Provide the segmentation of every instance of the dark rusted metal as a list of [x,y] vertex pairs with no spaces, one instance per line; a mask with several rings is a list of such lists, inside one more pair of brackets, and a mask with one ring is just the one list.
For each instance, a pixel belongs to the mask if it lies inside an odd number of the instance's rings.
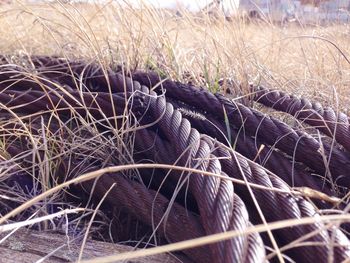
[[[303,163],[319,174],[323,177],[328,179],[332,178],[332,181],[342,186],[350,187],[350,177],[347,176],[350,163],[350,154],[333,147],[328,142],[320,142],[304,131],[294,129],[281,121],[238,103],[234,103],[219,94],[211,94],[203,89],[168,80],[160,80],[159,76],[154,73],[148,73],[136,72],[131,76],[142,84],[148,86],[154,86],[158,84],[156,91],[161,92],[165,91],[168,97],[181,101],[195,108],[198,112],[209,113],[215,115],[220,120],[225,122],[225,116],[227,116],[227,121],[238,130],[240,130],[245,134],[256,137],[262,143],[278,149],[291,157],[297,161]],[[322,154],[320,149],[324,149]]]
[[[290,191],[286,183],[277,177],[272,175],[268,175],[265,171],[256,164],[248,161],[240,156],[229,151],[219,143],[209,137],[205,137],[204,141],[212,147],[211,156],[203,156],[204,160],[211,160],[216,157],[219,161],[223,171],[232,177],[243,179],[246,178],[248,182],[283,190]],[[259,203],[265,217],[269,222],[293,218],[299,218],[317,215],[317,211],[305,199],[285,193],[281,194],[270,191],[253,191],[258,200],[270,200],[262,204]],[[192,141],[185,141],[186,138],[193,138],[190,131],[191,127],[185,124],[184,128],[180,117],[174,117],[180,113],[173,110],[170,104],[164,105],[156,104],[153,109],[151,105],[156,103],[150,103],[150,111],[158,112],[160,116],[164,110],[163,118],[159,121],[158,125],[162,131],[171,141],[177,138],[177,142],[174,146],[174,151],[178,146],[179,152],[183,152],[191,145]],[[293,227],[292,231],[286,230],[276,231],[280,245],[285,245],[294,240],[301,237],[307,233],[317,233],[308,241],[319,242],[325,244],[329,244],[333,238],[327,231],[322,230],[325,226],[318,224],[313,224],[307,226]],[[321,259],[327,257],[328,252],[325,246],[318,246],[314,247],[304,247],[293,249],[291,255],[297,260],[303,260],[299,255],[305,255],[305,259],[310,260]],[[248,208],[253,214],[255,209],[247,190],[237,185],[237,189],[241,189],[240,196],[244,198],[244,202],[249,204]],[[343,260],[350,255],[350,249],[342,247],[333,249],[337,260]],[[337,240],[347,240],[346,236],[340,231],[334,233]],[[203,193],[211,192],[210,190],[206,191],[202,189]],[[198,150],[205,146],[201,145]],[[241,172],[240,167],[242,168],[243,174]],[[183,142],[181,138],[184,138]]]
[[255,94],[254,100],[268,107],[291,114],[296,118],[314,127],[330,137],[335,138],[337,142],[344,146],[350,152],[350,130],[349,117],[344,113],[340,111],[336,111],[329,107],[323,107],[319,102],[313,102],[305,98],[298,98],[297,96],[291,95],[281,91],[275,90],[270,90],[261,86],[254,88]]
[[[346,175],[350,162],[350,155],[324,142],[325,156],[330,159],[329,174],[323,158],[319,151],[321,144],[306,132],[295,130],[284,123],[240,104],[236,104],[219,95],[191,86],[168,80],[163,81],[154,73],[134,72],[128,77],[121,71],[104,70],[96,64],[87,64],[46,57],[32,57],[25,60],[29,64],[24,67],[6,64],[6,59],[1,60],[4,65],[0,70],[0,102],[13,111],[23,114],[33,113],[38,114],[54,110],[58,116],[69,118],[73,110],[83,118],[96,120],[103,131],[122,125],[119,119],[115,122],[115,117],[129,117],[128,121],[138,129],[134,135],[135,162],[145,159],[168,164],[175,164],[215,173],[224,177],[240,179],[269,188],[273,187],[284,192],[251,189],[267,222],[316,216],[320,213],[303,197],[294,195],[288,185],[305,186],[332,194],[330,186],[310,174],[314,172],[331,177],[341,185],[348,187],[350,180]],[[200,173],[183,173],[170,171],[168,175],[162,171],[158,179],[152,181],[154,189],[147,189],[141,182],[134,182],[118,174],[102,176],[97,182],[93,195],[101,197],[114,182],[121,187],[112,191],[107,200],[111,205],[126,206],[128,211],[150,226],[161,221],[173,193],[188,191],[189,195],[172,202],[168,222],[163,221],[159,232],[171,242],[232,230],[244,231],[248,226],[263,222],[246,186],[237,185],[228,180],[205,176]],[[296,247],[284,252],[296,262],[326,262],[330,254],[334,254],[334,261],[338,262],[350,257],[350,242],[340,229],[328,230],[326,225],[316,222],[309,225],[287,228],[272,232],[278,245],[283,246],[310,233],[315,233],[307,240],[318,245]],[[192,249],[184,252],[192,259],[199,262],[263,262],[265,258],[265,246],[271,246],[270,240],[265,237],[263,242],[259,234],[250,234],[213,244],[204,249]],[[142,178],[147,180],[148,173],[140,171]],[[92,182],[87,182],[84,187],[92,189]],[[261,164],[275,173],[270,175]],[[156,192],[162,184],[166,185],[165,189]],[[265,144],[265,149],[259,152],[259,146]],[[248,160],[234,150],[241,153],[253,161]],[[301,163],[293,165],[293,158]],[[2,107],[0,114],[9,110]],[[187,215],[184,206],[191,212]],[[163,183],[162,176],[168,176]]]

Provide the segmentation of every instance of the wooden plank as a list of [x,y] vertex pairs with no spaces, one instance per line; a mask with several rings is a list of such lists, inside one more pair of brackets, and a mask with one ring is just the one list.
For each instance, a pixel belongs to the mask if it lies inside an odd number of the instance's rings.
[[[44,258],[48,255],[51,255],[42,262],[54,263],[73,262],[77,260],[83,238],[77,239],[63,235],[59,233],[34,231],[34,230],[21,229],[8,236],[8,233],[0,233],[0,262],[13,263],[21,262],[22,263],[32,263]],[[118,253],[126,252],[134,250],[132,247],[92,240],[88,240],[84,249],[83,259],[91,259],[97,257],[106,256]],[[155,256],[150,256],[146,258],[143,258],[127,261],[131,263],[178,263],[182,261],[169,254],[162,254]]]

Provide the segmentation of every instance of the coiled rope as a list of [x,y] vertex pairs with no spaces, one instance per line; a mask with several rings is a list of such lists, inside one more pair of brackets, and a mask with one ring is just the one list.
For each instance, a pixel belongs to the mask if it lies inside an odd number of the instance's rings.
[[[102,130],[115,126],[120,127],[120,117],[125,117],[125,108],[135,124],[140,125],[135,134],[135,147],[141,158],[155,159],[160,163],[180,165],[220,175],[228,179],[206,176],[200,173],[184,174],[169,172],[169,179],[163,183],[186,185],[196,205],[188,208],[199,216],[187,216],[183,202],[176,203],[166,222],[161,221],[168,206],[168,198],[156,191],[120,175],[105,175],[97,180],[94,195],[101,197],[114,182],[121,187],[111,191],[106,200],[112,205],[127,206],[128,211],[150,226],[160,223],[163,236],[170,242],[236,229],[242,232],[252,224],[304,217],[319,217],[319,213],[312,204],[300,195],[296,196],[287,183],[310,187],[330,193],[331,189],[322,187],[322,181],[312,177],[304,167],[308,167],[322,175],[329,175],[335,181],[346,174],[350,158],[348,154],[323,142],[318,141],[304,131],[295,130],[284,123],[245,106],[232,102],[221,96],[212,94],[202,89],[168,80],[161,80],[156,74],[145,72],[135,72],[128,76],[120,71],[104,70],[95,64],[73,63],[45,57],[34,57],[29,60],[33,73],[24,67],[6,64],[0,69],[0,102],[3,106],[0,113],[9,110],[23,114],[34,113],[56,112],[59,116],[68,116],[74,111],[83,118],[96,120]],[[198,262],[265,262],[265,246],[275,248],[274,242],[289,257],[298,262],[326,262],[329,258],[338,262],[350,257],[350,241],[339,228],[316,222],[312,224],[304,226],[294,226],[273,232],[269,237],[256,234],[244,235],[208,246],[208,251],[193,249],[184,251],[190,258]],[[223,143],[228,138],[236,140],[237,150],[255,161],[259,144],[268,146],[257,163],[249,160]],[[255,189],[232,183],[229,178],[240,179],[272,190]],[[330,163],[326,165],[322,156],[317,150],[322,146]],[[307,243],[287,249],[289,244],[299,239]],[[179,221],[190,229],[187,233],[177,225]],[[299,169],[292,164],[292,157],[301,162]],[[349,179],[345,177],[340,184],[348,187]],[[265,164],[274,174],[270,173],[258,163]],[[272,252],[266,259],[272,259],[278,252]],[[92,182],[84,186],[92,190]],[[297,178],[292,180],[289,174],[294,174]],[[175,189],[169,185],[167,189]]]
[[298,98],[297,96],[291,95],[281,91],[275,90],[270,90],[261,86],[255,88],[256,94],[255,92],[254,100],[268,107],[291,114],[298,119],[316,128],[325,134],[336,139],[337,142],[344,146],[344,148],[350,151],[350,127],[348,115],[340,111],[336,111],[329,107],[323,107],[320,103],[311,101],[305,98]]

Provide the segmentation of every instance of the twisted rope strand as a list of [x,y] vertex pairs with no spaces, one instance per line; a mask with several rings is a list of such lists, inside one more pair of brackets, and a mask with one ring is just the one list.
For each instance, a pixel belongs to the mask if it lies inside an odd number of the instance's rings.
[[[168,242],[178,242],[204,236],[205,232],[197,217],[188,212],[186,209],[176,203],[172,203],[168,213],[166,213],[169,204],[169,200],[156,191],[147,188],[141,184],[124,178],[122,174],[108,174],[99,178],[94,194],[96,198],[101,198],[110,187],[116,182],[116,186],[111,191],[109,195],[106,197],[106,201],[112,205],[120,208],[124,207],[141,221],[150,226],[158,226],[157,233],[167,238]],[[183,252],[196,262],[213,262],[207,247],[201,247],[197,249],[188,249]],[[83,185],[88,191],[92,189],[93,182],[83,182]]]
[[[289,174],[283,176],[282,173],[293,169],[288,158],[293,157],[322,175],[328,173],[322,154],[317,151],[324,146],[326,158],[330,159],[329,169],[334,181],[346,174],[350,161],[350,155],[326,143],[321,143],[305,132],[295,130],[284,123],[240,104],[235,104],[220,95],[215,95],[198,88],[167,80],[162,82],[157,75],[137,71],[127,78],[124,73],[105,70],[94,64],[75,63],[44,57],[32,58],[34,73],[29,69],[8,65],[0,69],[0,89],[0,103],[17,111],[23,111],[36,113],[47,110],[55,110],[60,114],[69,114],[70,109],[75,109],[84,117],[91,117],[98,119],[114,118],[113,112],[116,107],[118,115],[123,113],[126,105],[140,127],[135,134],[135,147],[142,158],[157,159],[160,163],[177,164],[234,178],[244,179],[248,182],[287,191],[291,191],[288,185],[278,177],[270,174],[258,164],[248,160],[219,142],[215,138],[224,141],[226,136],[216,135],[217,131],[208,125],[207,120],[216,125],[231,140],[237,137],[237,149],[253,160],[257,151],[256,143],[268,145],[263,156],[271,154],[269,168],[288,181]],[[245,186],[233,184],[227,180],[196,174],[189,175],[185,178],[177,178],[178,173],[170,173],[169,179],[164,184],[188,181],[188,190],[196,202],[200,217],[188,217],[184,208],[174,202],[176,209],[179,209],[180,218],[173,216],[171,210],[169,219],[161,225],[169,241],[182,240],[191,236],[216,233],[234,229],[243,231],[251,225],[249,218],[256,223],[260,221],[255,204]],[[322,245],[309,247],[299,246],[287,251],[287,255],[297,262],[326,262],[328,258],[334,257],[334,261],[338,262],[350,257],[350,242],[339,228],[331,228],[316,221],[312,224],[304,226],[294,226],[273,232],[279,246],[284,246],[308,234],[311,237],[306,240]],[[123,177],[107,175],[101,178],[96,193],[99,197],[116,181],[122,186],[118,191],[114,191],[108,200],[111,204],[126,203],[130,212],[140,216],[149,226],[160,221],[169,202],[167,198]],[[198,249],[187,253],[192,259],[219,262],[261,262],[265,260],[265,253],[262,241],[258,234],[251,234],[208,246],[204,259]],[[311,204],[302,197],[289,194],[263,190],[252,189],[259,206],[268,222],[310,216],[317,218],[319,214]],[[177,229],[178,219],[187,227],[194,226],[184,238],[182,229]],[[183,114],[179,111],[181,107],[198,113],[204,118]],[[47,85],[33,84],[30,73],[39,76]],[[320,187],[318,183],[308,178],[307,182],[314,188]],[[153,219],[149,217],[149,209],[152,205],[156,211]],[[225,113],[229,121],[230,132],[226,131]],[[339,184],[349,186],[349,178],[345,178]],[[127,197],[124,191],[129,191],[138,198]],[[296,174],[301,177],[303,173],[296,169]],[[159,195],[162,200],[158,203],[154,203]],[[265,239],[265,245],[270,246],[270,241]],[[173,228],[180,233],[170,233]],[[49,83],[59,83],[58,87]],[[241,128],[244,133],[238,133]],[[152,93],[147,87],[152,88]]]
[[[243,127],[243,131],[250,136],[258,137],[262,143],[275,147],[285,153],[306,165],[321,175],[327,178],[332,176],[333,181],[342,186],[350,187],[350,177],[347,176],[350,165],[350,154],[343,152],[338,149],[332,149],[331,145],[324,143],[321,146],[320,142],[305,132],[294,130],[286,124],[274,118],[265,115],[255,110],[240,104],[235,104],[218,94],[214,95],[202,89],[167,80],[162,82],[162,88],[166,90],[167,96],[193,106],[201,112],[215,114],[218,119],[225,122],[225,115],[227,115],[229,123],[239,129]],[[156,85],[159,81],[159,76],[148,73],[136,72],[131,76],[143,85]],[[324,147],[324,154],[329,163],[325,163],[323,155],[320,151]],[[159,88],[155,90],[159,92]]]
[[[173,109],[172,105],[167,103],[164,97],[158,97],[155,101],[151,100],[149,105],[150,113],[156,119],[163,115],[157,125],[164,135],[169,141],[178,141],[174,146],[176,153],[180,155],[190,149],[186,157],[190,159],[205,160],[203,161],[191,161],[190,167],[193,167],[221,174],[220,162],[210,154],[211,150],[208,144],[200,139],[200,134],[195,130],[191,129],[190,123],[185,119],[182,118],[181,114]],[[208,234],[223,232],[228,230],[232,221],[239,221],[238,214],[233,214],[232,208],[236,207],[240,207],[245,210],[244,204],[239,199],[233,192],[232,184],[212,177],[208,177],[201,175],[196,175],[190,177],[189,186],[190,190],[196,198],[202,221],[203,226]],[[227,242],[221,242],[212,246],[213,250],[213,258],[218,258],[218,262],[230,257],[230,262],[239,262],[245,253],[243,250],[245,241],[243,236],[239,238],[231,240]],[[247,212],[241,212],[240,215],[245,215],[246,220],[244,224],[238,227],[243,231],[249,224]],[[256,253],[263,255],[261,251],[262,247],[260,242],[260,246],[255,247]],[[223,212],[221,204],[225,204],[226,209]],[[182,165],[186,165],[185,158],[183,158],[184,162]]]
[[[279,175],[283,180],[291,186],[298,186],[296,187],[306,186],[316,190],[321,191],[329,195],[337,194],[331,191],[331,188],[323,184],[321,179],[312,175],[313,171],[306,171],[306,167],[299,163],[294,163],[282,153],[273,149],[265,144],[262,150],[259,148],[264,144],[257,138],[252,138],[237,131],[230,125],[229,135],[227,135],[228,131],[227,128],[221,122],[214,118],[208,113],[204,115],[204,118],[199,117],[194,113],[185,114],[186,118],[190,121],[191,125],[200,132],[218,140],[227,145],[233,145],[234,149],[241,154],[249,159],[254,161],[265,167],[274,173]],[[177,109],[182,109],[188,106],[174,100],[170,100],[172,105]],[[191,107],[186,108],[191,112]],[[232,140],[228,141],[230,136]]]
[[[111,185],[116,183],[115,188],[110,191],[106,201],[117,207],[124,207],[139,220],[145,223],[149,226],[158,225],[157,233],[165,237],[170,242],[176,242],[204,236],[205,233],[201,224],[198,219],[198,216],[194,215],[177,203],[171,203],[171,206],[167,214],[165,214],[168,208],[170,201],[161,194],[153,190],[149,189],[144,185],[135,181],[129,180],[120,173],[115,175],[110,174],[102,176],[99,180],[93,193],[95,198],[102,198]],[[196,249],[190,249],[183,252],[196,262],[212,262],[207,247],[201,247]],[[13,157],[24,151],[30,151],[30,145],[27,144],[19,148],[14,145],[21,144],[22,138],[17,136],[16,139],[11,141],[11,145],[5,151]],[[30,178],[24,178],[25,174],[20,170],[12,175],[6,182],[16,182],[24,188],[33,183],[31,176],[27,175]],[[73,171],[74,165],[69,165],[66,163],[62,163],[55,173],[57,177],[68,174],[72,177],[79,176],[79,171]],[[40,118],[35,120],[30,119],[29,126],[34,134],[41,135],[38,130],[42,127],[36,123],[40,122]],[[28,169],[37,166],[33,162],[32,156],[28,155],[27,157],[21,158],[21,166],[26,165]],[[89,194],[92,189],[95,182],[87,181],[81,184]],[[58,129],[57,125],[51,125],[49,129],[54,130]],[[80,163],[73,157],[70,161],[73,163]],[[98,170],[98,167],[91,167],[88,169]],[[12,135],[3,135],[5,138]],[[85,153],[89,156],[93,154]]]
[[299,98],[296,96],[288,94],[282,91],[274,90],[270,90],[261,86],[254,88],[255,92],[254,100],[268,107],[284,112],[288,113],[314,127],[330,137],[335,137],[336,141],[345,147],[350,152],[350,127],[349,118],[344,112],[337,112],[329,107],[324,108],[320,103],[311,101],[305,98]]
[[[318,213],[310,203],[301,197],[296,197],[291,194],[290,195],[282,194],[271,191],[266,191],[254,190],[257,200],[265,200],[259,203],[259,204],[268,222],[271,222],[286,219],[308,217],[310,216],[317,217]],[[316,234],[309,240],[324,244],[324,246],[304,247],[300,247],[291,252],[291,256],[298,262],[326,262],[328,254],[327,245],[332,243],[331,235],[328,234],[324,225],[316,223],[303,226],[292,227],[292,229],[284,229],[276,231],[278,238],[282,245],[287,244],[299,238],[308,233],[315,232]],[[222,164],[223,169],[230,177],[239,178],[246,177],[247,181],[268,187],[274,187],[288,191],[289,187],[279,178],[275,176],[269,176],[261,167],[222,147],[218,147],[216,155],[220,157],[226,157],[220,159]],[[339,246],[336,245],[332,248],[337,262],[339,262],[350,256],[350,243],[346,236],[338,229],[334,231],[335,240],[339,241]],[[246,189],[237,186],[240,195],[246,204],[251,204],[251,198],[247,193]],[[244,175],[239,172],[239,167],[243,169]],[[246,206],[252,209],[252,205]]]

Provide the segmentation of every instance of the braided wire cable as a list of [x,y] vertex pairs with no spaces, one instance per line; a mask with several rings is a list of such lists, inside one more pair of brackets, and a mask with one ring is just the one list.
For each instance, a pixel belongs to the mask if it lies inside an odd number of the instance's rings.
[[306,167],[300,163],[296,163],[289,159],[284,154],[265,145],[261,148],[263,144],[258,138],[252,138],[238,131],[237,132],[231,124],[230,126],[230,130],[221,122],[212,117],[210,113],[205,114],[199,113],[199,115],[189,107],[172,99],[168,99],[175,108],[181,110],[187,119],[190,120],[192,126],[200,132],[218,140],[223,143],[229,146],[232,145],[236,151],[251,160],[253,160],[279,176],[287,183],[291,186],[301,187],[306,186],[316,190],[321,191],[329,195],[334,195],[335,193],[331,191],[331,188],[326,186],[319,177],[312,174],[312,171],[306,171]]
[[[291,114],[317,128],[329,136],[333,136],[333,132],[338,142],[342,144],[345,148],[349,149],[349,121],[347,115],[341,112],[336,112],[329,107],[323,108],[321,104],[316,102],[311,102],[305,98],[299,99],[295,96],[274,90],[272,91],[259,85],[256,89],[255,100],[265,105]],[[74,86],[72,81],[68,82],[67,76],[72,78],[71,73],[78,78],[81,74],[85,74],[82,79],[86,82],[90,81],[94,84],[100,82],[104,83],[100,87],[105,87],[108,82],[101,67],[93,63],[87,64],[80,61],[69,61],[63,58],[44,56],[33,56],[28,58],[35,68],[35,70],[47,77],[51,78],[55,77],[59,80],[69,85]],[[137,79],[141,78],[145,82],[154,85],[161,80],[158,76],[151,73],[146,74],[137,71],[134,75]],[[110,70],[105,70],[108,74],[109,82],[113,83],[114,72]],[[96,90],[100,90],[98,85],[88,85]],[[3,57],[3,63],[7,60]],[[62,79],[63,75],[67,78]]]
[[[102,198],[108,189],[114,184],[117,184],[110,192],[106,199],[109,202],[114,206],[126,208],[131,213],[139,220],[151,227],[158,224],[157,233],[164,237],[170,242],[178,242],[204,236],[205,233],[201,224],[196,216],[177,203],[170,203],[170,201],[157,191],[148,188],[143,184],[126,178],[121,172],[117,174],[108,174],[99,178],[95,188],[93,181],[87,181],[81,184],[89,194],[93,188],[95,198]],[[212,262],[208,248],[204,246],[194,249],[189,249],[183,252],[190,258],[196,262]],[[6,152],[13,157],[17,156],[23,152],[30,151],[31,146],[27,144],[23,145],[21,137],[16,137],[16,140],[11,140],[11,144],[6,148]],[[17,170],[5,183],[16,182],[24,188],[28,187],[28,181],[33,183],[31,176],[24,174],[22,170]],[[74,165],[61,164],[59,168],[55,173],[58,180],[60,175],[70,174],[70,177],[74,177],[79,176],[79,171],[73,171]],[[25,165],[32,170],[31,167],[38,168],[31,154],[19,159],[22,166]],[[38,134],[38,129],[40,129],[40,125],[37,127],[37,121],[32,120],[28,123],[32,132]],[[51,124],[50,129],[55,130],[59,127]],[[4,134],[1,135],[7,139],[11,134]],[[90,167],[89,170],[98,170],[98,167]],[[74,159],[70,161],[74,163],[80,163]],[[18,144],[22,146],[15,146]],[[66,169],[73,169],[72,171]]]
[[[334,251],[335,262],[340,262],[350,256],[350,243],[346,236],[338,229],[331,234],[327,233],[326,226],[316,222],[313,224],[302,226],[292,226],[291,229],[284,229],[276,231],[277,236],[282,245],[288,244],[294,240],[299,238],[308,233],[316,233],[310,240],[322,244],[321,246],[301,247],[292,250],[291,255],[297,262],[323,262],[329,257],[328,244],[332,244],[332,234],[337,242],[331,249]],[[302,197],[297,197],[289,194],[263,190],[253,190],[257,200],[265,200],[262,202],[258,202],[266,218],[270,222],[292,218],[313,217],[317,218],[318,213],[312,205]],[[249,183],[254,183],[268,187],[274,187],[288,192],[291,189],[281,179],[273,175],[269,176],[266,171],[259,166],[252,162],[248,161],[237,154],[223,147],[218,147],[216,155],[220,157],[226,157],[220,159],[222,164],[223,169],[229,176],[241,179],[245,177]],[[253,204],[249,195],[243,187],[237,186],[238,190],[245,203],[251,208]]]
[[[218,233],[234,229],[244,231],[244,229],[250,225],[245,206],[238,196],[234,194],[232,183],[212,177],[195,174],[190,177],[189,184],[189,188],[196,199],[201,217],[201,221],[207,234]],[[172,105],[166,102],[165,97],[158,97],[150,100],[149,107],[149,113],[156,119],[160,118],[156,125],[168,141],[173,142],[174,150],[178,155],[188,152],[182,159],[184,163],[178,163],[181,165],[186,165],[186,158],[190,161],[190,167],[223,175],[219,160],[211,154],[212,149],[205,141],[201,140],[201,136],[196,130],[192,129],[190,123],[182,117],[180,112],[174,110]],[[246,237],[242,236],[228,241],[215,244],[211,246],[213,252],[212,256],[220,262],[251,262],[258,258],[263,261],[264,253],[264,249],[258,235],[254,234],[248,239],[256,239],[255,243],[249,243]],[[256,255],[252,258],[252,251]],[[248,249],[251,253],[247,253]]]
[[[158,158],[156,160],[160,163],[172,163],[168,160],[169,155],[174,155],[173,144],[172,142],[165,143],[164,139],[160,139],[159,135],[147,129],[142,129],[144,130],[140,130],[140,135],[136,137],[136,146],[143,149],[148,149],[148,154],[157,154]],[[260,262],[263,260],[264,256],[263,250],[261,250],[262,246],[260,237],[256,239],[256,235],[249,235],[244,241],[244,251],[239,262]],[[231,221],[230,229],[240,229],[242,224],[243,225],[247,224],[247,219],[246,210],[237,196],[233,197],[234,207],[234,214],[238,217]],[[170,176],[167,180],[174,184],[179,183],[175,180],[181,180],[181,174],[175,173],[170,175]],[[237,262],[232,260],[232,256],[225,249],[224,252],[225,262]],[[213,257],[215,262],[222,262],[222,259],[218,259],[217,257]],[[226,213],[225,210],[220,212]],[[206,193],[204,188],[202,191]],[[249,227],[252,224],[248,223]],[[225,175],[224,172],[220,174]],[[157,141],[158,143],[153,142]],[[176,165],[179,163],[175,163]],[[256,248],[260,248],[257,250]],[[213,221],[209,220],[211,222]]]
[[[160,92],[159,89],[166,89],[166,96],[176,99],[192,106],[201,112],[215,114],[218,119],[225,121],[225,116],[227,116],[229,123],[250,136],[257,137],[263,143],[275,147],[285,153],[306,165],[321,175],[333,181],[342,186],[350,187],[350,177],[347,176],[350,165],[350,154],[335,148],[325,142],[320,142],[304,131],[295,130],[281,121],[238,103],[234,103],[218,94],[212,94],[202,89],[169,80],[161,81],[161,87],[154,90]],[[143,85],[150,86],[155,86],[160,80],[158,75],[149,73],[136,72],[131,76]],[[323,153],[319,149],[324,149]],[[326,156],[327,164],[324,157]]]
[[330,107],[323,107],[320,103],[311,101],[306,98],[298,98],[297,96],[291,95],[279,90],[271,90],[261,86],[253,88],[255,92],[254,100],[268,107],[284,112],[288,113],[314,127],[330,137],[334,136],[337,142],[344,146],[350,152],[350,127],[349,118],[344,112],[336,111]]
[[[144,140],[146,134],[150,132],[149,138],[157,136],[157,141],[169,146],[158,153],[158,159],[165,163],[173,162],[177,157],[181,156],[179,164],[222,175],[242,179],[267,187],[273,187],[286,191],[282,193],[263,190],[253,190],[266,219],[270,222],[285,219],[313,216],[317,218],[318,214],[312,205],[302,197],[293,196],[287,184],[277,177],[269,174],[257,164],[249,161],[227,148],[212,137],[204,136],[192,127],[200,127],[203,123],[193,125],[177,111],[167,98],[187,104],[204,115],[212,114],[211,119],[223,127],[223,120],[226,113],[231,127],[242,128],[249,139],[249,148],[255,145],[253,139],[270,146],[274,146],[290,156],[294,156],[316,171],[325,173],[326,169],[316,165],[324,166],[322,157],[317,151],[321,145],[318,141],[305,133],[293,130],[285,124],[239,104],[234,104],[222,97],[181,83],[166,81],[157,86],[160,77],[138,72],[127,78],[124,74],[108,71],[107,77],[97,68],[91,67],[87,74],[89,80],[84,82],[85,88],[73,95],[81,99],[77,101],[69,96],[52,92],[44,99],[36,100],[42,87],[35,87],[37,93],[23,93],[4,90],[0,94],[0,102],[12,107],[23,105],[23,101],[29,105],[29,110],[35,111],[48,109],[47,99],[53,97],[53,102],[51,109],[77,107],[82,103],[98,110],[90,113],[99,118],[113,115],[111,103],[119,109],[126,106],[125,100],[132,94],[133,101],[131,108],[142,124],[153,123],[149,128],[144,128],[135,139],[138,146],[146,155],[155,156],[152,146],[153,140]],[[197,174],[191,174],[189,182],[189,189],[196,199],[204,232],[208,234],[237,229],[242,231],[249,226],[248,213],[258,223],[256,209],[250,195],[244,186],[235,186],[235,192],[231,182]],[[280,246],[286,245],[309,233],[315,232],[309,240],[318,244],[310,247],[302,246],[286,253],[299,262],[325,262],[328,256],[334,254],[334,260],[338,262],[350,256],[349,250],[350,246],[348,238],[337,228],[330,229],[316,221],[313,225],[297,226],[276,231],[276,236]],[[209,246],[212,260],[224,262],[261,262],[264,258],[265,254],[259,234],[252,234]],[[330,172],[335,179],[345,174],[350,159],[346,154],[336,149],[331,152],[328,144],[324,144],[327,157],[331,157]],[[21,83],[17,78],[15,87],[25,90],[28,82]],[[78,76],[88,67],[80,65],[75,69]],[[105,190],[113,183],[113,179],[106,179]],[[91,88],[98,92],[93,95],[85,91]],[[158,93],[151,92],[142,85],[151,87]],[[107,104],[102,113],[99,105]],[[135,95],[134,91],[139,91],[140,95]],[[244,142],[240,150],[244,152]],[[252,150],[247,150],[247,155],[251,154]],[[32,99],[35,103],[29,104]],[[103,189],[98,193],[104,193]]]
[[134,96],[132,101],[126,101],[124,93],[114,94],[111,95],[107,93],[81,93],[76,91],[67,93],[59,91],[50,91],[42,92],[34,90],[29,90],[25,92],[17,90],[5,90],[0,93],[0,98],[2,105],[1,109],[5,111],[9,109],[16,111],[23,111],[23,107],[25,107],[25,113],[33,113],[41,111],[59,111],[60,114],[65,114],[69,115],[74,108],[74,112],[84,115],[92,115],[97,119],[111,118],[113,115],[113,108],[121,115],[125,111],[125,107],[129,102],[135,113],[140,112],[143,106],[142,96]]
[[[317,217],[318,213],[311,204],[301,197],[296,197],[291,194],[286,194],[290,189],[282,180],[274,176],[270,176],[256,164],[248,161],[242,157],[238,157],[239,163],[243,170],[248,182],[259,184],[270,188],[273,187],[286,191],[286,193],[275,193],[272,191],[266,191],[258,190],[254,191],[258,200],[265,200],[259,204],[269,222],[285,219],[308,217]],[[296,248],[289,254],[299,262],[313,262],[316,260],[323,262],[328,257],[327,244],[332,243],[332,239],[325,226],[316,222],[313,225],[292,227],[292,229],[286,229],[276,232],[281,245],[285,245],[303,236],[307,233],[315,232],[315,235],[309,240],[323,245]],[[227,150],[218,143],[214,141],[218,146],[213,154],[219,158],[223,171],[233,177],[241,179],[240,171],[237,164],[233,161],[233,157],[231,152]],[[340,261],[346,258],[350,255],[349,241],[346,237],[340,230],[335,230],[335,240],[340,243],[334,244],[334,253],[336,261]],[[164,134],[172,130],[175,135],[178,130],[181,133],[176,136],[178,139],[175,148],[182,144],[181,138],[187,138],[185,129],[181,128],[175,129],[172,120],[177,118],[172,116],[173,109],[169,108],[170,114],[164,114],[168,120],[166,124],[171,125],[172,129],[168,129],[164,128]],[[250,212],[254,213],[254,206],[247,191],[242,189],[240,193],[248,207]],[[173,121],[179,125],[180,120]],[[184,136],[180,135],[183,130]],[[213,140],[209,138],[206,140]]]
[[[119,208],[125,208],[139,220],[150,226],[157,226],[156,232],[162,235],[170,242],[178,242],[204,236],[205,233],[198,217],[192,214],[182,206],[176,203],[171,203],[170,209],[168,209],[170,204],[169,200],[156,191],[149,189],[142,184],[125,178],[122,174],[107,174],[99,178],[93,193],[96,198],[101,198],[112,185],[116,184],[106,197],[106,202]],[[207,247],[203,246],[198,248],[185,250],[184,253],[190,258],[196,262],[214,262]],[[89,181],[83,183],[83,186],[89,193],[93,186],[93,182]]]
[[[201,216],[201,221],[205,228],[207,234],[211,234],[226,231],[236,227],[242,231],[250,225],[245,207],[243,203],[238,196],[234,196],[232,183],[208,177],[201,176],[192,183],[193,192],[200,208]],[[248,243],[246,237],[239,237],[232,240],[212,245],[212,258],[220,258],[224,260],[229,258],[231,262],[238,262],[242,260],[249,262],[259,257],[261,262],[265,256],[263,244],[261,240],[257,234],[253,234],[254,237],[248,237],[256,241]],[[9,106],[22,105],[34,99],[35,101],[35,95],[42,96],[41,92],[35,91],[30,91],[25,94],[13,91],[7,91],[0,94],[0,99]],[[201,142],[201,146],[197,144],[198,152],[194,158],[203,159],[208,158],[212,159],[209,163],[203,162],[199,168],[210,172],[220,173],[220,163],[214,157],[209,155],[211,150],[206,143]],[[182,121],[181,113],[176,112],[174,122],[178,125],[183,124],[179,127],[189,136],[191,144],[198,141],[200,135],[197,131],[185,130],[190,126],[187,120]],[[159,98],[148,106],[155,110],[155,114],[162,115],[162,111],[165,106],[170,107],[168,113],[165,124],[170,125],[173,122],[168,120],[173,116],[170,104],[165,105],[165,98]],[[77,102],[68,98],[65,94],[59,94],[65,98],[65,100],[60,100],[56,93],[48,93],[43,96],[49,96],[51,101],[54,105],[55,109],[62,107],[67,108],[67,104],[72,103],[72,108],[77,105]],[[31,103],[28,110],[33,112],[47,108],[47,105],[40,100],[36,100],[41,102],[37,106],[36,103]],[[182,143],[180,148],[176,148],[179,154],[183,148],[188,146],[186,136],[181,136]],[[95,103],[100,94],[92,101],[90,96],[87,93],[84,99]],[[249,254],[246,249],[253,249]],[[232,207],[226,212],[226,207]],[[160,101],[160,106],[156,103]],[[208,196],[207,192],[212,194]],[[232,221],[238,221],[234,224]],[[214,220],[214,225],[211,221]],[[248,256],[252,258],[245,258]]]

